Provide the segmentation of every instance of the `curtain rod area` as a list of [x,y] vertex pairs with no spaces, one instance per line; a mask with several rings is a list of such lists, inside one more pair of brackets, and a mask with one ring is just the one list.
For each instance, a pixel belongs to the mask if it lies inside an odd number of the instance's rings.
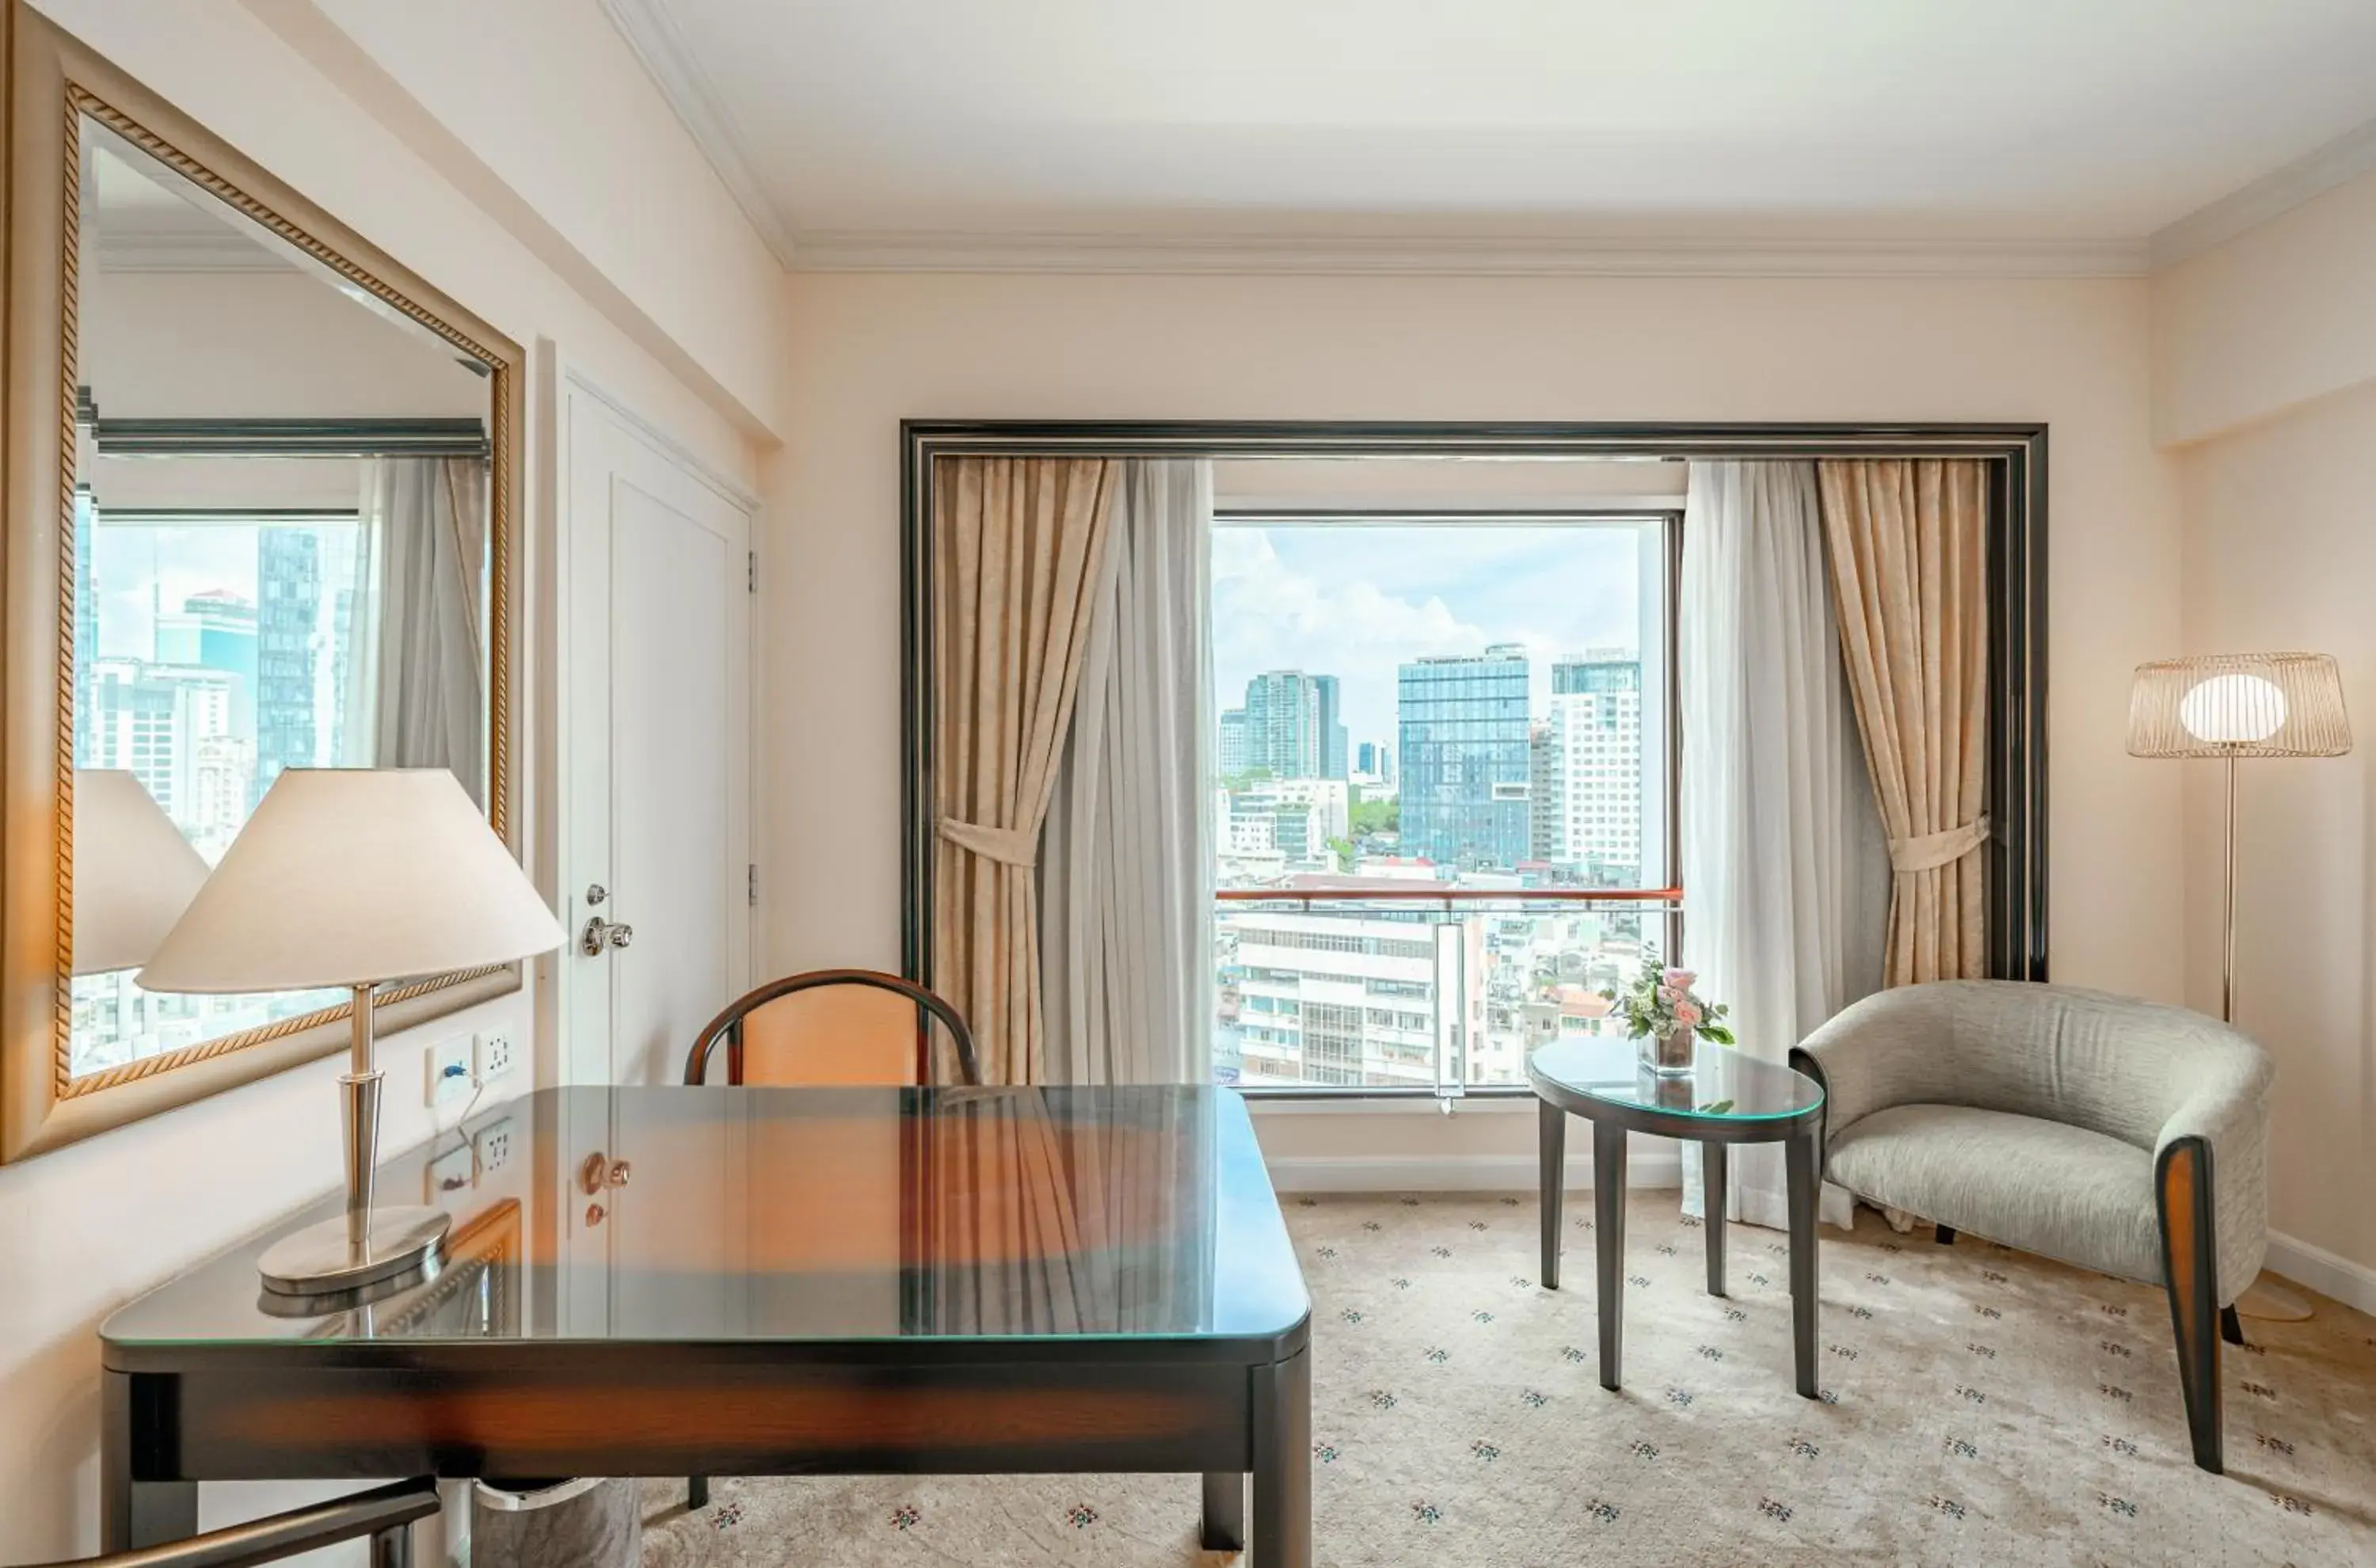
[[109,457],[170,457],[200,456],[253,457],[351,457],[389,456],[488,457],[492,447],[482,421],[468,418],[421,418],[362,420],[191,419],[93,419],[87,421],[97,454]]

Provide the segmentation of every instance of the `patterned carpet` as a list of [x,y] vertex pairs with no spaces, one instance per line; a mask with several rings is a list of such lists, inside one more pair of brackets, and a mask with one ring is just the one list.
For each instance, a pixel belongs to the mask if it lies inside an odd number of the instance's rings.
[[[1629,1215],[1626,1390],[1611,1395],[1597,1384],[1588,1201],[1572,1200],[1564,1290],[1540,1289],[1533,1199],[1463,1195],[1290,1198],[1287,1210],[1314,1299],[1315,1534],[1322,1564],[1523,1568],[1595,1561],[1643,1563],[2345,1564],[2376,1562],[2376,1322],[2323,1299],[2306,1324],[2248,1323],[2254,1348],[2225,1359],[2228,1476],[2210,1478],[2192,1467],[2163,1296],[1969,1240],[1939,1248],[1926,1228],[1901,1238],[1862,1209],[1853,1234],[1824,1230],[1824,1401],[1791,1393],[1787,1252],[1777,1233],[1734,1228],[1729,1301],[1705,1296],[1701,1234],[1669,1191],[1635,1194]],[[719,1480],[707,1514],[687,1515],[681,1486],[649,1485],[644,1562],[658,1568],[1067,1564],[1159,1568],[1236,1562],[1196,1549],[1194,1477]]]

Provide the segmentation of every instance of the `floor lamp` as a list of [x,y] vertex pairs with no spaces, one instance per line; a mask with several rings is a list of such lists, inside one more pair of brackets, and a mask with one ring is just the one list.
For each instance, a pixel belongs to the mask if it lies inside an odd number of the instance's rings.
[[[2249,758],[2334,757],[2349,752],[2351,742],[2337,664],[2331,656],[2302,653],[2197,656],[2141,665],[2135,672],[2128,741],[2129,754],[2144,758],[2216,758],[2225,764],[2225,880],[2223,904],[2221,1020],[2233,1023],[2237,848],[2237,763]],[[2238,1303],[2245,1315],[2296,1322],[2311,1315],[2310,1304],[2289,1290],[2258,1283]]]

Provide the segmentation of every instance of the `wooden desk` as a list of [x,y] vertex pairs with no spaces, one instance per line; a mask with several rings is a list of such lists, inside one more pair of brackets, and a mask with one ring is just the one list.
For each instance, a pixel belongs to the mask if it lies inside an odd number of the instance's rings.
[[[1253,1550],[1262,1568],[1306,1568],[1311,1559],[1309,1299],[1241,1099],[1219,1088],[980,1089],[638,1087],[541,1091],[478,1119],[471,1133],[508,1119],[505,1165],[446,1195],[457,1233],[444,1268],[377,1297],[291,1315],[262,1294],[255,1260],[274,1237],[334,1208],[329,1199],[125,1307],[103,1325],[102,1530],[109,1550],[194,1535],[197,1483],[216,1479],[1120,1471],[1203,1473],[1206,1545],[1242,1546],[1250,1474]],[[382,1192],[419,1191],[433,1157],[464,1146],[458,1134],[388,1163]]]

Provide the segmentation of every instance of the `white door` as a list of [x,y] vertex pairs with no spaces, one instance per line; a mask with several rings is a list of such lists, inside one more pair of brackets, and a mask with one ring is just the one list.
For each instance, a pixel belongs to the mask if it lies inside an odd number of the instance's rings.
[[584,1084],[674,1083],[698,1028],[750,982],[750,795],[749,628],[751,509],[591,388],[567,374],[560,378],[565,723],[562,826],[568,930],[561,1052],[567,1081]]

